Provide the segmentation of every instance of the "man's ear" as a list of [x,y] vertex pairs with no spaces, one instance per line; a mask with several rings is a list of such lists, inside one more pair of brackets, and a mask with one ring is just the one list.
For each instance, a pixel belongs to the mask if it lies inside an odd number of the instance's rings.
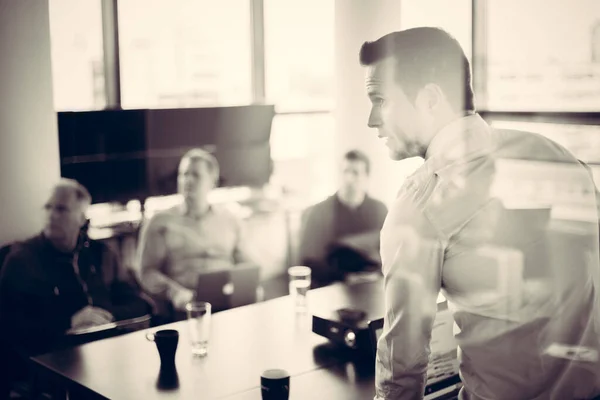
[[415,101],[416,108],[423,111],[427,111],[431,112],[441,105],[445,97],[440,87],[436,84],[430,83],[421,88],[417,94]]

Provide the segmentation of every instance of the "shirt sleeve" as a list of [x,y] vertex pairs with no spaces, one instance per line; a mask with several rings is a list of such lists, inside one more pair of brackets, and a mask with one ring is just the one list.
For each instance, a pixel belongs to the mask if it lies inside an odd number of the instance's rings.
[[437,309],[437,299],[441,284],[441,270],[444,252],[442,242],[434,227],[422,212],[408,208],[400,211],[386,227],[386,239],[382,238],[382,252],[388,252],[383,261],[385,305],[384,325],[382,334],[378,342],[376,361],[376,398],[398,400],[423,399],[426,384],[432,328]]
[[178,292],[186,289],[162,272],[162,268],[166,261],[168,255],[165,236],[166,228],[164,221],[160,221],[160,214],[150,219],[142,228],[140,233],[139,250],[139,254],[141,274],[141,283],[144,289],[150,294],[163,297],[172,300]]

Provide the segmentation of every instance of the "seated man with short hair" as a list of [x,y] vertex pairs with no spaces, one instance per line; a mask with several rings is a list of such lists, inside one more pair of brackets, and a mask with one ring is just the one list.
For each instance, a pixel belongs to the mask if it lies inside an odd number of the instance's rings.
[[85,212],[91,201],[91,196],[85,187],[73,180],[62,178],[53,189],[50,197],[45,205],[46,213],[46,223],[41,233],[25,241],[13,244],[0,272],[0,323],[3,344],[16,351],[16,359],[55,350],[72,343],[66,332],[146,315],[150,310],[148,303],[141,299],[134,288],[119,278],[119,261],[117,256],[106,244],[88,239],[81,234],[87,223]]
[[142,284],[146,290],[158,300],[165,300],[172,309],[163,309],[160,314],[168,320],[180,318],[186,304],[194,298],[196,285],[202,273],[230,269],[241,264],[253,264],[246,247],[246,242],[242,221],[229,211],[209,204],[208,195],[218,182],[219,168],[217,160],[209,153],[201,149],[192,149],[184,155],[180,162],[178,174],[178,190],[183,199],[182,203],[165,211],[159,212],[143,225],[140,235],[139,252]]
[[323,286],[338,280],[342,280],[350,272],[358,272],[380,264],[379,253],[379,234],[387,213],[387,208],[384,203],[368,195],[367,186],[370,170],[370,161],[366,154],[358,150],[351,150],[344,155],[342,167],[343,178],[342,184],[337,192],[323,201],[307,209],[304,214],[300,245],[300,262],[312,268],[313,287]]

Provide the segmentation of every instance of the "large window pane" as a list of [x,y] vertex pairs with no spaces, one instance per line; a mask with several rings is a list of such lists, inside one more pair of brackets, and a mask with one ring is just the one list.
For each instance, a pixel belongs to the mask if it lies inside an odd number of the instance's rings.
[[123,0],[119,3],[119,35],[121,66],[121,91],[123,108],[159,108],[249,104],[252,98],[251,65],[250,0],[179,0],[175,2],[160,0]]
[[423,26],[430,26],[442,28],[455,37],[459,42],[463,48],[467,57],[471,60],[472,48],[472,0],[402,0],[400,18],[401,28],[406,29]]
[[487,108],[493,110],[600,111],[600,61],[599,57],[600,35],[600,0],[503,0],[486,2],[488,67],[487,75]]
[[273,121],[271,137],[271,152],[274,163],[273,183],[280,185],[293,192],[311,201],[315,201],[335,191],[335,143],[334,120],[333,115],[329,113],[322,114],[284,114],[276,115]]
[[50,0],[49,7],[51,46],[54,103],[56,111],[85,110],[103,109],[106,103],[104,84],[101,0]]
[[276,105],[278,111],[327,110],[333,108],[334,25],[334,0],[264,0],[265,38],[265,79],[267,102]]

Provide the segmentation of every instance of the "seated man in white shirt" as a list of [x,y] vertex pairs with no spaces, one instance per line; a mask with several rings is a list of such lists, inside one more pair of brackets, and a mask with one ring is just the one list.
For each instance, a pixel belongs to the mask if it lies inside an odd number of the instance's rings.
[[253,263],[246,250],[242,222],[233,214],[208,203],[208,194],[215,187],[219,177],[219,168],[217,160],[209,153],[201,149],[191,149],[180,161],[178,176],[178,189],[183,198],[183,203],[172,208],[156,214],[145,223],[140,234],[139,250],[141,269],[141,282],[146,290],[155,297],[164,299],[171,303],[175,312],[182,312],[186,304],[194,298],[194,292],[199,276],[206,272],[234,268],[235,265]]

